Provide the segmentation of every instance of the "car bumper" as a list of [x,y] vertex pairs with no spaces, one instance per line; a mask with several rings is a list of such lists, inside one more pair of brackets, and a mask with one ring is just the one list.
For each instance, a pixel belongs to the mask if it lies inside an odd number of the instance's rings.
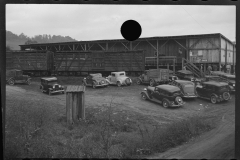
[[173,107],[180,107],[184,105],[185,103],[184,101],[183,103],[177,104],[173,103],[175,104],[171,104],[168,106]]
[[64,92],[64,89],[60,90],[53,90],[49,92],[54,93]]
[[198,96],[194,95],[185,95],[182,97],[187,98],[196,98]]

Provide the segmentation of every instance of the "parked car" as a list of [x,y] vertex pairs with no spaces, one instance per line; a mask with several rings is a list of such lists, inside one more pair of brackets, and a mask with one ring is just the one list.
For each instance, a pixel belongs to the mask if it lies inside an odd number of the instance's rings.
[[23,71],[22,70],[12,69],[11,70],[7,70],[6,73],[6,80],[7,84],[12,85],[14,85],[16,83],[24,83],[29,85],[31,84],[31,80],[30,76],[27,75],[23,75]]
[[106,78],[102,77],[102,74],[101,73],[97,73],[95,74],[90,74],[85,78],[83,79],[82,83],[86,86],[92,86],[92,88],[101,87],[105,87],[109,85],[108,79],[107,81]]
[[197,97],[195,89],[195,84],[193,82],[184,80],[175,80],[171,82],[170,81],[170,85],[176,86],[176,87],[180,88],[181,91],[184,98],[195,98]]
[[169,83],[176,80],[180,80],[179,79],[178,77],[174,75],[170,75],[169,78]]
[[186,70],[180,70],[175,73],[178,78],[182,80],[185,80],[194,81],[197,79],[193,76],[195,75],[190,71]]
[[196,90],[197,96],[201,98],[208,99],[213,103],[215,104],[215,103],[223,101],[227,101],[231,99],[231,96],[229,92],[230,92],[230,88],[229,88],[228,84],[227,84],[223,82],[219,82],[209,81],[207,82],[202,82],[201,85],[196,86]]
[[178,87],[170,85],[159,85],[155,87],[148,86],[150,87],[144,88],[145,89],[141,92],[141,96],[143,100],[149,100],[160,103],[166,108],[169,107],[179,107],[183,105],[184,103],[181,97],[181,95],[182,95],[180,90]]
[[125,71],[120,71],[122,72],[112,72],[110,73],[112,74],[105,78],[107,79],[109,84],[117,85],[119,87],[123,85],[128,85],[129,87],[132,83],[132,80],[128,77],[126,75]]
[[231,91],[235,91],[235,83],[236,83],[235,79],[236,79],[235,75],[233,75],[219,71],[213,71],[212,70],[211,75],[216,76],[217,76],[221,77],[221,81],[224,81],[230,85],[231,89]]
[[143,83],[151,85],[149,86],[154,86],[162,84],[167,84],[169,81],[169,70],[167,69],[162,69],[158,68],[160,69],[153,69],[147,70],[141,75],[137,78],[137,84],[141,84]]
[[54,93],[60,93],[64,94],[64,87],[59,84],[57,78],[55,77],[51,77],[47,78],[41,78],[41,83],[40,88],[43,93],[45,92],[49,94],[50,95],[52,95]]

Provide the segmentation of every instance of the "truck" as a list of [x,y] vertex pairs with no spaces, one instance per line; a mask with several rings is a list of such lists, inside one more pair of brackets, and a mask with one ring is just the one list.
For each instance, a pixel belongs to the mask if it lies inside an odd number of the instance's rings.
[[162,84],[167,84],[169,81],[169,69],[164,69],[158,68],[160,69],[153,69],[145,70],[144,73],[137,78],[137,84],[148,84],[153,87],[154,86]]

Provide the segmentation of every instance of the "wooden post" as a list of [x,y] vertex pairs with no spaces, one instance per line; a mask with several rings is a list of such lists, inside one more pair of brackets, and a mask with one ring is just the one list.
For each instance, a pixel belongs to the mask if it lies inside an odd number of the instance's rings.
[[83,86],[68,86],[66,90],[66,108],[67,124],[69,125],[73,125],[71,124],[76,123],[80,120],[78,119],[85,119],[85,107],[84,103],[85,97],[84,93],[85,91],[85,87]]

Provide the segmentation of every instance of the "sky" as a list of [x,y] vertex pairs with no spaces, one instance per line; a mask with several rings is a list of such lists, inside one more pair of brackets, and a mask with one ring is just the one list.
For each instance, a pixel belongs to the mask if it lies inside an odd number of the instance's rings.
[[142,31],[140,38],[147,37],[156,37],[186,35],[220,33],[232,41],[235,41],[236,35],[236,10],[235,6],[196,6],[192,5],[188,6],[178,5],[126,5],[90,5],[50,4],[6,4],[6,30],[10,31],[18,35],[22,33],[30,37],[43,34],[54,35],[69,36],[79,41],[92,40],[115,39],[123,39],[123,38],[120,32],[121,25],[126,21],[130,19],[137,21],[141,25]]

